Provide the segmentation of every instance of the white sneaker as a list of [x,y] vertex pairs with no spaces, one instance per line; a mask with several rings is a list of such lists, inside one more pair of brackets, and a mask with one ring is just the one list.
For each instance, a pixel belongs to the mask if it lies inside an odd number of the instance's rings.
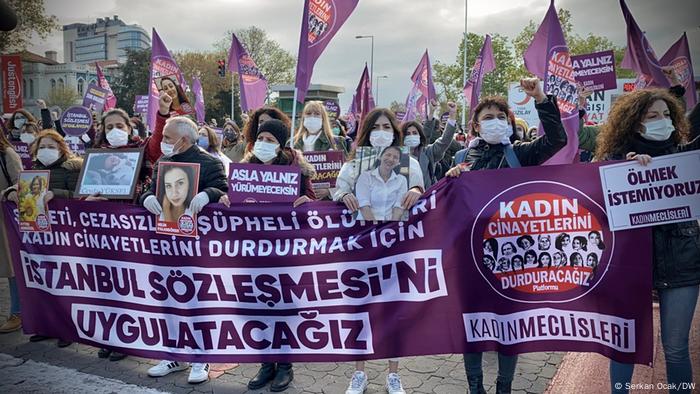
[[151,377],[162,377],[167,375],[173,372],[180,371],[184,370],[188,368],[188,363],[183,363],[175,361],[163,360],[160,363],[152,367],[148,371],[148,375]]
[[191,370],[188,379],[188,383],[193,384],[201,383],[207,381],[209,378],[209,371],[210,367],[208,363],[191,363]]
[[387,393],[392,394],[406,394],[403,388],[401,383],[400,376],[396,373],[388,373],[386,380],[386,387]]
[[363,394],[367,388],[368,384],[368,380],[366,374],[362,371],[355,371],[351,379],[351,381],[345,394]]

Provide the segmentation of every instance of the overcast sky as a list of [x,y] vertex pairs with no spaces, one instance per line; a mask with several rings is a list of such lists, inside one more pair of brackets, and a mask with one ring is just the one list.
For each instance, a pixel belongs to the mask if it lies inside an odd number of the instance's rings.
[[[380,81],[379,105],[386,106],[393,100],[403,102],[410,88],[410,77],[425,48],[429,49],[431,61],[454,62],[464,29],[464,0],[362,0],[316,64],[312,82],[343,86],[347,92],[341,96],[341,109],[345,111],[359,79],[364,63],[370,61],[370,39],[354,39],[358,35],[374,35],[374,74],[390,76]],[[73,0],[45,0],[47,12],[57,16],[61,25],[79,22],[94,23],[96,18],[117,15],[128,24],[137,23],[150,32],[154,26],[170,50],[211,50],[213,44],[224,36],[225,31],[254,25],[263,29],[293,55],[297,55],[303,0],[103,0],[95,1]],[[627,0],[628,6],[660,57],[683,33],[687,32],[696,76],[700,75],[700,0]],[[482,35],[498,33],[514,38],[531,19],[539,24],[543,18],[550,0],[470,0],[468,4],[468,31]],[[591,33],[607,37],[620,47],[626,44],[626,31],[618,0],[557,0],[556,7],[571,10],[574,32],[583,35]],[[38,42],[29,50],[42,54],[46,50],[56,50],[62,60],[62,32],[58,31],[44,42]]]

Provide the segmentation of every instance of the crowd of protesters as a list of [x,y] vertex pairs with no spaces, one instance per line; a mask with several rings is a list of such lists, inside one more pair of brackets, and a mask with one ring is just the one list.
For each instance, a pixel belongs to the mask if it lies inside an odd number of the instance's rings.
[[[155,196],[158,161],[198,163],[201,171],[196,191],[188,207],[195,214],[212,202],[229,206],[227,174],[230,162],[301,167],[301,190],[292,206],[320,200],[341,204],[372,219],[387,218],[408,211],[428,189],[444,178],[461,177],[465,172],[541,165],[568,144],[555,97],[546,95],[537,79],[521,80],[522,91],[534,99],[542,130],[514,117],[505,97],[484,97],[472,111],[466,134],[456,122],[457,109],[454,103],[444,103],[449,116],[442,122],[437,115],[438,102],[429,102],[426,120],[399,122],[391,109],[375,108],[355,128],[354,138],[349,137],[347,119],[331,119],[322,102],[310,101],[305,104],[297,125],[276,107],[263,107],[247,115],[244,125],[226,118],[221,135],[209,124],[198,124],[188,117],[170,115],[171,97],[162,93],[154,129],[147,132],[141,120],[118,108],[99,115],[99,120],[87,134],[89,147],[115,151],[132,147],[145,151],[134,198],[123,203],[139,204],[157,216],[164,210]],[[660,155],[700,149],[698,121],[689,122],[688,115],[697,118],[698,108],[686,110],[682,99],[684,92],[671,71],[667,73],[674,85],[670,90],[644,89],[621,95],[614,104],[606,124],[579,128],[579,144],[585,160],[635,160],[644,166]],[[659,296],[662,337],[669,383],[692,382],[688,343],[700,282],[700,230],[697,221],[655,226],[653,230],[653,282]],[[55,114],[51,114],[40,99],[41,120],[23,108],[13,113],[5,123],[6,133],[0,133],[0,187],[3,199],[17,202],[17,183],[22,164],[10,141],[29,144],[33,169],[50,171],[49,191],[45,198],[73,198],[83,159],[70,150]],[[572,244],[573,235],[562,234],[549,242],[548,260],[537,258],[535,240],[528,236],[500,247],[484,242],[484,262],[495,271],[526,269],[533,264],[552,269],[574,263],[573,253],[583,256],[587,243],[604,249],[600,234],[577,237]],[[303,151],[341,151],[347,156],[334,188],[315,188],[310,181],[315,169],[304,158]],[[4,230],[0,225],[0,275],[10,280],[10,316],[0,328],[2,334],[22,328],[21,305]],[[284,391],[294,378],[291,362],[265,362],[247,386],[254,391],[271,383],[271,391]],[[356,188],[363,159],[357,152],[364,147],[381,149],[379,161],[388,165],[368,173],[365,181],[385,188],[359,197]],[[465,353],[464,362],[470,393],[485,393],[481,353]],[[518,357],[498,353],[497,393],[510,393]],[[363,361],[357,361],[346,394],[362,394],[369,384]],[[634,366],[610,361],[611,391],[620,392],[613,383],[630,382]],[[397,158],[391,147],[406,147],[410,155],[406,181],[391,175]],[[388,393],[404,393],[399,372],[399,360],[389,360],[386,386]],[[187,363],[164,360],[148,370],[148,376],[159,377],[191,367]],[[192,384],[208,380],[209,364],[193,362],[188,380]],[[99,357],[117,361],[126,356],[107,347],[96,352]],[[580,119],[584,119],[587,91],[579,88]],[[391,182],[397,185],[396,201],[386,199],[386,189]],[[103,201],[108,199],[95,193],[83,200]],[[70,346],[70,342],[58,338],[58,346]],[[35,334],[30,341],[49,339]],[[570,259],[563,253],[571,247]]]

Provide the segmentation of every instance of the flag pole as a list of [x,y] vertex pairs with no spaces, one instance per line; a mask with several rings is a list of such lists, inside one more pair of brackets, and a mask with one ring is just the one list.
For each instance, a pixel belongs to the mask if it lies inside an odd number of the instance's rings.
[[234,83],[234,79],[237,73],[231,72],[231,77],[232,75],[231,82],[231,101],[232,99],[231,108],[231,119],[235,124],[235,102]]
[[290,132],[290,142],[291,140],[290,146],[294,147],[294,138],[295,122],[297,103],[298,88],[295,86],[292,107],[291,129]]
[[[464,44],[463,67],[463,80],[462,87],[466,86],[467,76],[467,52],[468,46],[467,23],[467,18],[468,0],[465,0],[465,8],[464,31]],[[466,117],[467,97],[463,97],[463,108],[461,120],[462,125],[465,133],[467,129],[466,121]]]

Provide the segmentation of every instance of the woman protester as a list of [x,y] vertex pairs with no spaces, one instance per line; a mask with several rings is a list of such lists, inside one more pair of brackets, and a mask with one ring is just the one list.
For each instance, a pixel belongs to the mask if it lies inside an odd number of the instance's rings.
[[[73,154],[62,136],[52,129],[47,129],[39,133],[31,148],[31,154],[33,161],[32,170],[50,171],[48,189],[43,200],[47,202],[56,197],[67,199],[73,198],[79,176],[83,163],[83,159]],[[3,192],[5,198],[18,204],[17,184],[16,184]],[[50,338],[42,335],[34,335],[30,337],[30,342],[37,342]],[[72,342],[58,338],[58,347],[68,347]],[[16,285],[10,287],[11,298],[18,297]],[[21,319],[17,323],[21,328]]]
[[[700,288],[700,227],[697,221],[652,226],[653,263],[653,284],[659,295],[661,337],[665,355],[668,384],[679,388],[678,393],[690,393],[690,389],[683,385],[692,383],[693,378],[689,350],[689,333]],[[665,90],[651,89],[630,92],[619,97],[611,109],[607,122],[602,127],[596,141],[595,160],[635,160],[644,167],[652,162],[654,157],[700,149],[700,137],[688,142],[688,123],[684,115],[681,102]],[[634,365],[621,363],[611,360],[610,367],[611,388],[614,393],[627,392],[626,383],[631,381]]]
[[232,162],[221,150],[222,143],[214,130],[208,126],[203,126],[198,130],[199,136],[197,145],[204,150],[221,161],[224,167],[225,172],[228,178],[229,171],[229,167]]
[[[118,152],[123,149],[137,148],[144,150],[144,158],[138,175],[134,197],[130,202],[137,203],[140,195],[148,191],[152,181],[153,165],[163,153],[161,145],[163,128],[167,119],[170,115],[170,111],[172,100],[171,96],[162,92],[159,98],[159,110],[157,114],[155,130],[152,135],[143,140],[138,136],[134,135],[129,116],[121,109],[114,109],[103,114],[100,124],[101,132],[96,134],[94,147],[107,151]],[[126,355],[107,348],[101,348],[98,352],[98,358],[107,358],[111,361],[118,361],[126,357]],[[85,198],[86,201],[104,201],[108,200],[97,193]]]
[[[301,170],[300,195],[293,203],[293,207],[297,207],[307,202],[317,200],[311,185],[311,179],[315,174],[314,167],[304,159],[303,155],[297,150],[286,147],[289,137],[289,130],[285,121],[275,119],[271,119],[255,127],[256,135],[249,140],[255,141],[252,151],[247,154],[241,162],[270,165],[279,165],[298,166]],[[259,390],[272,381],[270,390],[274,392],[284,391],[292,381],[294,377],[292,363],[280,362],[263,362],[257,374],[249,382],[247,387],[251,390]]]
[[[311,101],[306,103],[301,118],[301,124],[299,130],[295,135],[294,148],[303,152],[311,152],[343,151],[346,155],[348,151],[344,138],[334,136],[330,124],[328,114],[322,102],[318,101]],[[319,200],[330,199],[332,191],[328,188],[318,188],[314,191]]]
[[[0,326],[0,333],[7,333],[15,331],[22,327],[19,294],[11,260],[10,247],[7,238],[6,231],[6,226],[2,225],[0,228],[0,277],[8,278],[9,283],[10,303],[10,314],[6,322]],[[22,163],[20,158],[3,133],[0,133],[0,190],[4,190],[18,183],[20,173],[22,170]],[[0,222],[4,223],[4,210],[0,209]]]
[[[467,171],[481,170],[540,165],[555,154],[566,145],[567,138],[554,97],[545,95],[537,78],[522,79],[520,84],[524,92],[535,100],[535,106],[544,129],[544,134],[529,142],[518,141],[512,144],[513,125],[509,123],[509,107],[504,97],[490,97],[482,98],[474,110],[472,124],[479,137],[470,143],[463,162],[449,170],[446,175],[454,178]],[[482,353],[464,353],[464,361],[470,393],[483,393]],[[496,388],[497,393],[510,393],[518,357],[498,353],[499,369]],[[525,259],[528,265],[528,256],[526,252]]]
[[292,126],[290,119],[280,110],[274,107],[263,107],[255,111],[246,124],[244,128],[244,136],[246,143],[245,154],[251,152],[257,140],[258,128],[261,124],[269,120],[276,119],[282,121],[289,131]]
[[[452,143],[456,128],[456,105],[452,102],[448,102],[449,116],[444,132],[436,139],[434,143],[428,144],[428,139],[424,131],[424,127],[415,121],[406,122],[402,124],[401,131],[404,136],[404,145],[410,148],[411,156],[418,160],[424,181],[424,187],[426,190],[431,186],[438,181],[436,174],[436,166],[444,158],[445,154]],[[426,121],[425,127],[429,127],[435,124],[435,122]]]
[[222,151],[233,163],[237,163],[241,161],[245,154],[246,141],[237,124],[231,120],[227,120],[224,125],[223,130]]
[[175,77],[161,77],[161,91],[166,93],[172,98],[169,110],[170,113],[183,114],[189,114],[195,112],[189,101],[184,91]]
[[14,112],[13,112],[7,124],[9,133],[8,137],[8,141],[21,142],[20,138],[25,124],[30,123],[37,124],[37,119],[29,112],[25,108],[21,108]]
[[[404,139],[393,112],[385,108],[376,108],[365,117],[357,136],[357,148],[371,146],[375,148],[386,148],[390,146],[401,146]],[[360,210],[360,204],[353,191],[357,180],[360,174],[361,158],[357,157],[356,150],[351,153],[348,161],[342,166],[336,184],[337,188],[333,195],[333,201],[342,201],[351,213]],[[415,158],[409,157],[409,173],[408,190],[401,198],[400,207],[405,210],[411,209],[418,200],[424,191],[424,182],[420,165]],[[358,361],[346,394],[360,394],[368,387],[368,378],[364,371],[364,361]],[[389,360],[389,373],[386,379],[386,389],[391,394],[406,393],[403,389],[398,371],[398,360]]]

